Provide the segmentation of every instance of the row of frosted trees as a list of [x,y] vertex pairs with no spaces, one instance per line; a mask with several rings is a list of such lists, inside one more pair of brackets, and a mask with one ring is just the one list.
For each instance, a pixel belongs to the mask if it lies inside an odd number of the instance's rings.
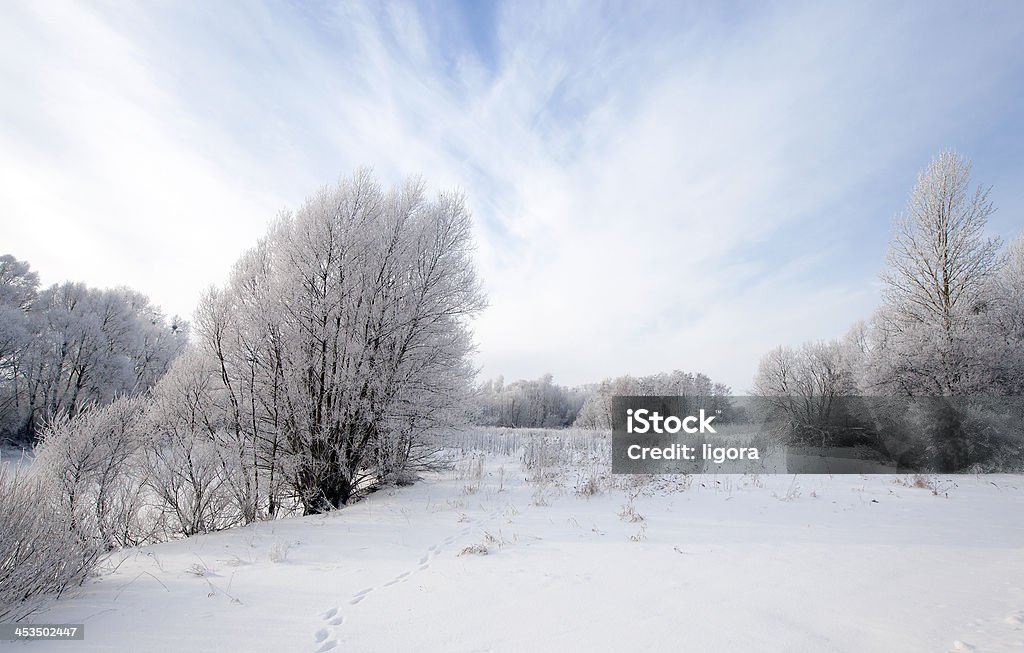
[[[882,279],[884,299],[870,319],[856,323],[843,338],[775,349],[763,357],[754,384],[755,394],[766,397],[803,423],[826,419],[833,407],[850,404],[842,398],[858,396],[871,397],[870,406],[889,406],[888,413],[917,411],[918,431],[957,432],[957,446],[967,452],[941,466],[947,469],[960,469],[970,462],[991,464],[1022,459],[1022,430],[1010,424],[1024,418],[1019,412],[1021,402],[1013,398],[1024,395],[1024,234],[1007,245],[985,233],[988,220],[995,210],[986,188],[970,186],[970,161],[952,152],[943,152],[921,172],[904,212],[897,217]],[[880,398],[919,398],[912,402],[881,402]],[[889,426],[906,418],[890,415],[884,419]],[[935,443],[922,442],[922,450]]]
[[729,387],[713,381],[702,373],[693,374],[676,370],[670,373],[661,373],[643,376],[628,375],[572,388],[555,384],[550,373],[535,380],[522,380],[504,384],[502,377],[487,381],[478,388],[475,399],[474,422],[479,425],[490,426],[537,428],[560,428],[570,426],[581,428],[606,430],[611,429],[612,397],[616,395],[633,396],[682,396],[692,399],[694,407],[729,411],[732,407],[728,399]]
[[506,384],[500,376],[496,379],[487,381],[479,387],[475,401],[477,408],[474,418],[475,423],[484,426],[550,428],[562,428],[573,424],[588,394],[584,388],[571,388],[554,383],[551,373],[534,380],[521,380]]
[[[430,460],[435,435],[442,429],[466,421],[473,374],[468,321],[485,303],[472,262],[471,219],[461,196],[447,192],[430,198],[418,179],[386,191],[364,170],[308,199],[296,212],[281,214],[263,238],[237,262],[227,284],[208,291],[196,313],[192,340],[147,393],[134,392],[150,382],[138,365],[100,368],[77,371],[73,379],[121,378],[110,370],[123,371],[126,379],[101,402],[65,404],[50,413],[29,474],[0,465],[0,507],[6,519],[0,538],[0,618],[26,612],[33,598],[81,581],[102,551],[235,526],[292,513],[314,514],[340,506],[378,483],[401,482]],[[105,341],[109,351],[137,351],[119,341]],[[103,317],[118,313],[97,311],[104,334]]]
[[101,290],[70,282],[39,289],[38,274],[26,263],[6,254],[0,257],[0,440],[32,443],[49,420],[61,415],[75,416],[89,406],[105,405],[117,397],[147,392],[164,375],[187,341],[187,325],[178,318],[168,320],[144,295],[127,288]]
[[588,387],[588,394],[575,422],[577,427],[608,430],[612,429],[612,400],[614,396],[675,396],[684,397],[693,409],[704,408],[710,411],[723,411],[720,417],[733,418],[732,405],[729,400],[730,388],[723,384],[715,382],[703,373],[689,373],[676,370],[670,373],[661,373],[637,377],[628,375],[610,379]]

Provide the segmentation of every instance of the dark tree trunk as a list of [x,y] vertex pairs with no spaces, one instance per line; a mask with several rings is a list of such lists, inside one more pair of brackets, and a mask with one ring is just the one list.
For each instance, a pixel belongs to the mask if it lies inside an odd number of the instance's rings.
[[[305,515],[320,514],[339,508],[348,502],[354,490],[351,479],[352,475],[340,465],[336,455],[332,455],[327,460],[321,459],[314,461],[313,465],[307,467],[300,475],[305,491],[303,501]],[[316,463],[325,464],[322,468]]]

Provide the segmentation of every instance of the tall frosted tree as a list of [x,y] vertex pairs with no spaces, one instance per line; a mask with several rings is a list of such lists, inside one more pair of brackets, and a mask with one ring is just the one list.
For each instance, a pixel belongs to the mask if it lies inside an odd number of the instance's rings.
[[884,302],[875,321],[885,346],[879,349],[877,384],[901,394],[957,395],[977,391],[985,385],[984,365],[974,351],[976,336],[981,328],[980,317],[990,308],[992,281],[1000,267],[999,240],[985,236],[985,226],[995,210],[989,198],[989,189],[970,186],[971,163],[967,159],[949,150],[936,157],[920,174],[910,196],[905,213],[898,216],[887,259],[889,269],[881,276],[885,285]]

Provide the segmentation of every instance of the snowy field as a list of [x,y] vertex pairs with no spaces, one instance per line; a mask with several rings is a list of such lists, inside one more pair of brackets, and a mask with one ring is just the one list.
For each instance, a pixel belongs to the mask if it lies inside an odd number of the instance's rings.
[[85,642],[3,644],[11,650],[98,651],[520,651],[663,650],[686,651],[1021,651],[1024,645],[1024,480],[1018,476],[909,477],[905,476],[772,476],[612,477],[599,455],[605,439],[588,442],[578,433],[559,438],[533,434],[549,446],[530,445],[530,436],[499,434],[463,441],[448,470],[429,473],[414,486],[381,490],[358,503],[328,515],[288,519],[117,553],[103,574],[31,618],[37,623],[85,623]]

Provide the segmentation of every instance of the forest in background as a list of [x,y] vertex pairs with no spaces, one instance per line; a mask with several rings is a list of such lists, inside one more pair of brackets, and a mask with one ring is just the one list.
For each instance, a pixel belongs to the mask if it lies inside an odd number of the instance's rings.
[[81,283],[67,282],[40,289],[38,274],[25,262],[8,255],[0,256],[0,441],[34,442],[40,431],[57,416],[74,417],[88,407],[107,405],[117,397],[148,392],[167,371],[188,340],[188,324],[177,317],[169,319],[142,294],[129,288],[103,289],[90,288]]

